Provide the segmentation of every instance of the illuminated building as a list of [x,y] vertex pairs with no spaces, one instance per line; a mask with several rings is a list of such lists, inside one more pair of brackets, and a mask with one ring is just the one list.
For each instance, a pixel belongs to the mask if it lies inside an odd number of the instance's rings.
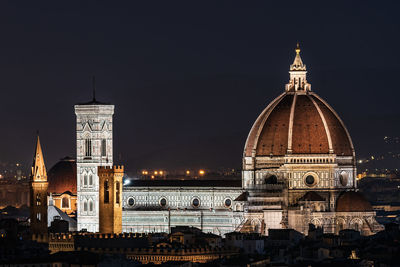
[[[300,48],[297,46],[295,59],[289,70],[290,79],[283,93],[270,103],[259,116],[251,129],[245,144],[243,156],[243,168],[241,184],[234,181],[204,180],[159,180],[154,178],[160,175],[160,170],[147,171],[143,169],[142,174],[154,179],[136,180],[123,186],[121,203],[114,203],[122,206],[122,216],[115,217],[113,230],[116,224],[120,224],[123,232],[169,232],[171,227],[186,225],[197,227],[206,232],[222,235],[231,231],[254,232],[266,235],[270,229],[290,228],[307,235],[309,223],[323,227],[325,232],[336,233],[340,230],[349,228],[357,230],[366,236],[382,229],[375,219],[375,214],[371,206],[357,190],[356,177],[356,159],[352,140],[343,122],[334,110],[320,97],[311,90],[311,85],[306,78],[307,70],[300,56]],[[113,162],[112,151],[112,118],[114,111],[114,105],[104,104],[94,101],[74,106],[77,119],[77,166],[78,230],[85,229],[90,232],[99,232],[99,221],[107,216],[100,216],[100,209],[106,200],[101,196],[110,185],[99,182],[98,167],[111,167]],[[204,176],[205,170],[198,170],[199,176]],[[116,181],[112,186],[116,190]],[[121,200],[113,197],[113,201]]]
[[76,169],[76,162],[73,158],[65,157],[58,162],[49,170],[48,175],[48,180],[49,184],[48,189],[48,193],[52,195],[53,205],[62,211],[71,216],[75,215],[77,208],[77,188],[76,184],[77,180]]
[[290,82],[285,86],[285,91],[268,105],[256,120],[248,136],[245,146],[243,160],[243,189],[247,191],[245,219],[242,230],[266,233],[269,228],[291,228],[306,234],[309,223],[323,227],[325,232],[336,232],[345,228],[353,228],[365,234],[370,234],[382,229],[375,219],[375,213],[370,205],[361,194],[357,192],[355,152],[351,138],[344,124],[334,110],[320,97],[311,90],[311,86],[306,79],[307,70],[301,59],[299,46],[297,46],[295,59],[290,68]]
[[47,174],[44,162],[44,159],[40,142],[38,135],[37,141],[30,178],[30,218],[31,220],[30,225],[32,237],[33,240],[37,240],[39,242],[47,242],[47,234],[48,218],[47,213],[48,209],[47,204],[47,191],[48,185],[47,178]]
[[112,118],[114,111],[114,105],[105,104],[97,101],[93,98],[92,102],[75,105],[76,122],[77,152],[77,157],[76,161],[77,169],[77,191],[78,207],[77,205],[78,230],[86,229],[92,232],[99,232],[99,180],[97,172],[99,166],[106,166],[110,167],[114,164],[112,155],[113,151],[112,128],[113,122]]

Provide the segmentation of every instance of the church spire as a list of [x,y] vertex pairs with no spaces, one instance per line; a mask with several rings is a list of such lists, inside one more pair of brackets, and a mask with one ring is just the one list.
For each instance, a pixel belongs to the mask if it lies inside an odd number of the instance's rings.
[[307,83],[306,76],[307,72],[306,67],[306,65],[304,65],[300,55],[300,47],[298,42],[297,45],[295,49],[296,55],[292,65],[290,65],[290,69],[289,72],[290,76],[290,80],[288,84],[286,84],[286,91],[301,91],[305,92],[307,91],[311,91],[311,84]]
[[34,156],[32,168],[31,173],[31,180],[34,181],[47,181],[47,174],[45,166],[43,154],[42,149],[40,143],[39,135],[38,134],[37,139],[36,148]]

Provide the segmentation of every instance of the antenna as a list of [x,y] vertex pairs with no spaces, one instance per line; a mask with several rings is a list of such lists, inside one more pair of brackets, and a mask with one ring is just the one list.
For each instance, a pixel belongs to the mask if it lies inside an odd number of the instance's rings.
[[92,77],[92,82],[93,96],[93,102],[97,101],[96,100],[95,95],[96,84],[95,83],[95,76]]

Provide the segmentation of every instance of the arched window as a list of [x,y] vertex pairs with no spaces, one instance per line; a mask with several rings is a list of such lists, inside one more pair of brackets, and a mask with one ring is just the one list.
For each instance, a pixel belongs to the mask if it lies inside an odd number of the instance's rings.
[[89,201],[89,211],[92,212],[93,210],[93,205],[94,207],[93,202],[94,201]]
[[107,148],[106,139],[102,139],[101,148],[101,156],[105,156],[107,155],[106,150],[107,152]]
[[93,185],[93,177],[91,173],[89,176],[89,185]]
[[120,202],[120,183],[118,180],[116,183],[116,203],[119,204]]
[[62,199],[62,208],[69,208],[69,201],[68,197],[64,196]]
[[278,181],[276,176],[274,175],[272,175],[270,176],[265,179],[265,183],[268,184],[277,184]]
[[86,174],[84,176],[84,186],[87,186],[88,182],[88,178]]
[[104,180],[104,203],[109,203],[109,183],[107,179],[105,182]]
[[338,226],[338,230],[340,231],[344,229],[344,225],[343,222],[339,222]]
[[87,201],[85,200],[83,204],[83,211],[86,212],[87,212],[88,208]]
[[38,206],[42,205],[41,204],[40,194],[37,194],[36,197],[36,205]]
[[86,138],[88,139],[85,139],[85,156],[87,157],[91,157],[92,155],[92,140],[90,138]]
[[41,213],[37,213],[36,216],[37,221],[40,222],[41,220]]

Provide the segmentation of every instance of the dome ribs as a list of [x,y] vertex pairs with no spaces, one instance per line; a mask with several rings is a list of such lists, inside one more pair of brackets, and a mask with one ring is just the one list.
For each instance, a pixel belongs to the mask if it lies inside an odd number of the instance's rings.
[[285,155],[287,150],[288,130],[289,119],[291,106],[293,99],[293,95],[286,95],[275,107],[271,112],[265,123],[259,136],[256,148],[256,154],[264,156],[280,156]]
[[254,124],[247,139],[244,154],[246,156],[283,156],[287,154],[329,154],[334,153],[339,156],[354,156],[354,149],[349,135],[344,125],[336,113],[327,103],[314,93],[311,92],[307,94],[295,93],[287,93],[282,95],[277,98],[263,111]]
[[259,116],[253,125],[246,141],[244,153],[245,156],[252,156],[253,149],[256,144],[258,139],[257,134],[259,134],[259,130],[263,127],[263,122],[264,124],[267,117],[268,119],[269,114],[274,107],[280,102],[285,95],[285,93],[282,93],[282,94],[272,101],[263,111]]
[[319,113],[312,101],[308,97],[308,95],[298,95],[295,108],[293,123],[292,150],[294,154],[322,154],[320,153],[329,154],[329,145],[327,136],[323,122]]
[[319,107],[322,113],[323,113],[329,129],[331,137],[333,150],[336,155],[341,156],[353,156],[353,149],[352,144],[350,138],[347,133],[347,131],[342,123],[335,113],[331,110],[327,104],[322,101],[319,97],[314,95],[310,97],[312,97]]

